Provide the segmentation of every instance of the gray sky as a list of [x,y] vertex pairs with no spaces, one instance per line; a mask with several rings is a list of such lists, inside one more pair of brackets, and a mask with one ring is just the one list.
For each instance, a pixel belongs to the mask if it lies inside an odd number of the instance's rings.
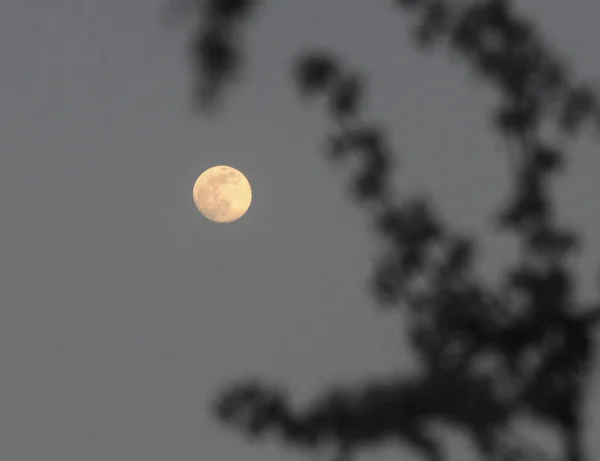
[[[183,31],[167,30],[157,22],[162,1],[120,0],[3,0],[0,4],[0,206],[0,303],[0,458],[11,461],[164,461],[217,461],[278,460],[290,455],[275,443],[251,448],[242,438],[222,430],[204,413],[208,400],[226,378],[258,373],[292,385],[299,398],[309,397],[321,384],[383,373],[408,364],[401,340],[399,316],[377,315],[364,286],[377,248],[366,217],[349,199],[344,187],[350,174],[327,163],[320,149],[330,124],[317,108],[302,107],[289,80],[290,57],[306,46],[327,45],[370,74],[370,117],[387,123],[404,164],[397,178],[400,190],[431,190],[441,211],[459,228],[483,233],[486,252],[481,265],[490,278],[515,254],[508,238],[486,235],[490,210],[506,190],[505,157],[485,118],[494,95],[471,79],[465,67],[444,57],[416,54],[407,39],[406,20],[390,11],[387,1],[315,0],[270,2],[248,36],[251,57],[243,84],[229,93],[223,114],[207,121],[191,112],[191,81]],[[585,298],[597,295],[593,282],[600,259],[598,204],[580,202],[597,192],[598,146],[590,135],[573,147],[571,174],[559,184],[563,217],[586,231],[588,247],[578,262]],[[597,48],[599,10],[595,0],[522,0],[522,9],[537,13],[543,28],[584,77],[600,76]],[[191,193],[196,176],[212,164],[229,164],[245,172],[254,187],[254,202],[248,214],[234,225],[215,225],[195,210]],[[590,432],[600,426],[600,396],[590,396]],[[600,441],[589,438],[590,448],[600,460]],[[460,175],[466,164],[479,175]],[[397,452],[390,449],[380,457],[392,460]]]

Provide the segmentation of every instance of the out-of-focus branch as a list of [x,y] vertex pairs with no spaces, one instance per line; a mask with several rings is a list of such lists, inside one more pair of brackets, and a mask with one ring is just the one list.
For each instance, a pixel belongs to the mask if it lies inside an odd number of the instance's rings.
[[[338,162],[352,155],[359,157],[362,165],[352,183],[353,197],[369,211],[383,242],[383,254],[373,284],[377,300],[386,305],[405,305],[412,343],[426,365],[427,378],[419,381],[420,393],[434,384],[442,372],[460,378],[463,389],[442,401],[435,410],[422,406],[410,414],[421,419],[442,409],[470,432],[482,429],[496,416],[505,424],[517,407],[562,427],[569,461],[582,461],[579,420],[580,398],[591,361],[591,334],[600,319],[600,307],[582,314],[573,314],[572,276],[564,259],[579,244],[576,234],[560,226],[549,192],[553,176],[564,169],[565,157],[562,151],[542,136],[541,125],[553,124],[559,136],[574,136],[584,123],[594,118],[600,121],[600,105],[589,85],[576,82],[565,64],[547,47],[534,25],[516,12],[509,0],[484,0],[461,4],[440,0],[397,0],[397,4],[414,16],[413,35],[424,50],[445,42],[449,51],[462,57],[480,77],[498,91],[500,102],[492,111],[494,127],[508,143],[514,192],[498,219],[502,227],[514,233],[522,242],[522,258],[508,272],[506,286],[494,291],[475,274],[474,240],[450,231],[433,211],[430,202],[420,197],[399,200],[388,181],[393,157],[380,126],[365,123],[361,117],[364,82],[356,73],[347,71],[332,54],[317,51],[303,56],[296,71],[303,96],[325,95],[331,117],[339,130],[329,138],[329,157]],[[417,401],[417,393],[407,400],[396,383],[395,396],[381,388],[370,388],[372,398],[360,400],[331,395],[302,416],[291,411],[282,398],[259,387],[245,391],[238,402],[246,411],[230,413],[237,416],[225,419],[238,428],[258,434],[276,428],[293,441],[310,445],[324,433],[336,436],[342,453],[356,434],[371,440],[399,425],[374,409],[379,398],[389,397],[385,404]],[[206,0],[195,3],[197,20],[193,50],[200,83],[199,100],[204,108],[216,103],[225,82],[232,80],[241,66],[239,30],[259,1],[255,0]],[[492,350],[509,365],[497,372],[496,378],[515,381],[526,389],[513,406],[495,406],[500,413],[461,413],[468,407],[466,388],[482,384],[469,365]],[[440,456],[432,439],[412,424],[403,434],[435,460]],[[483,452],[489,451],[495,437],[485,431],[474,434]],[[540,359],[523,371],[526,356],[533,351]],[[494,398],[488,391],[480,406],[494,405]],[[447,404],[462,402],[450,409]]]

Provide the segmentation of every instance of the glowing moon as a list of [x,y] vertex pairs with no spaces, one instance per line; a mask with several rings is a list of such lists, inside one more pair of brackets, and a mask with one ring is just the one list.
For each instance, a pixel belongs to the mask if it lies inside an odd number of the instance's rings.
[[252,190],[249,181],[241,172],[234,168],[227,166],[220,165],[209,168],[200,175],[196,181],[193,190],[193,199],[197,208],[205,217],[214,222],[227,223],[237,220],[243,216],[249,208],[252,200]]

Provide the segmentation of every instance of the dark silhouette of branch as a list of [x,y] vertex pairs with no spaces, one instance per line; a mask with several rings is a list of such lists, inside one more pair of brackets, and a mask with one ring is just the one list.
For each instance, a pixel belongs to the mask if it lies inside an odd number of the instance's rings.
[[221,395],[215,408],[215,414],[221,421],[236,427],[252,437],[260,437],[272,432],[291,444],[313,448],[325,439],[335,442],[340,456],[346,458],[356,448],[375,444],[387,439],[400,439],[422,452],[431,460],[442,459],[440,449],[430,433],[427,424],[433,420],[448,421],[470,433],[481,451],[488,454],[496,451],[501,440],[500,432],[505,431],[512,404],[517,401],[515,396],[501,398],[494,388],[493,379],[488,376],[472,376],[467,378],[464,373],[453,370],[437,370],[431,369],[422,375],[381,379],[354,389],[335,388],[328,390],[312,404],[297,412],[292,410],[281,392],[259,383],[248,383],[237,386]]
[[[575,302],[573,276],[565,259],[581,245],[575,232],[562,226],[549,193],[554,176],[566,171],[566,154],[541,133],[541,126],[551,124],[557,136],[575,137],[587,121],[600,122],[600,103],[589,85],[576,79],[567,65],[549,48],[532,21],[520,16],[509,0],[484,0],[461,4],[442,0],[395,0],[395,8],[413,18],[412,37],[423,52],[437,46],[462,59],[480,79],[498,91],[500,103],[492,109],[492,127],[502,135],[508,144],[513,185],[511,197],[497,216],[498,229],[511,232],[522,242],[520,260],[507,272],[503,286],[488,287],[476,271],[476,247],[473,238],[455,232],[437,216],[427,197],[399,197],[388,177],[397,157],[387,143],[383,126],[365,121],[361,113],[366,87],[363,77],[327,50],[311,50],[299,57],[293,68],[301,98],[321,98],[337,129],[327,137],[327,152],[331,160],[340,165],[351,156],[359,157],[363,165],[352,181],[353,198],[366,210],[380,235],[382,256],[372,282],[373,293],[382,306],[403,308],[411,344],[422,364],[420,374],[380,379],[349,390],[339,386],[325,391],[310,405],[295,412],[282,391],[255,380],[235,384],[217,398],[214,410],[217,419],[253,437],[276,433],[282,440],[310,449],[327,440],[335,442],[339,459],[347,459],[355,449],[379,443],[387,437],[408,443],[434,461],[445,457],[427,426],[432,421],[444,421],[468,433],[483,457],[511,460],[535,458],[508,430],[515,417],[523,412],[562,428],[567,461],[583,461],[581,405],[593,361],[592,333],[600,320],[600,306],[584,311]],[[225,84],[241,71],[242,27],[259,4],[258,0],[200,0],[191,3],[197,20],[192,52],[198,76],[200,108],[217,108]]]
[[195,100],[204,111],[215,109],[223,88],[237,77],[242,63],[242,56],[240,44],[242,40],[240,36],[242,28],[262,0],[169,0],[168,9],[170,16],[176,20],[186,17],[191,16],[198,22],[190,45],[191,54],[198,82],[195,94]]

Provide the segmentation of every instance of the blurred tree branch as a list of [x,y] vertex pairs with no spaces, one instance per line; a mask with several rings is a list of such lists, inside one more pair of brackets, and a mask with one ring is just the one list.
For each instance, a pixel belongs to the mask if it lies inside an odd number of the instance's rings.
[[[512,198],[498,214],[499,229],[512,232],[522,243],[521,257],[507,273],[502,287],[487,287],[475,271],[475,241],[448,228],[425,197],[398,198],[388,181],[395,156],[380,125],[364,122],[361,114],[366,86],[362,77],[327,50],[309,50],[299,57],[293,68],[301,98],[322,98],[338,129],[327,137],[327,151],[331,160],[339,164],[352,155],[360,157],[363,165],[351,184],[354,198],[369,211],[383,243],[381,259],[372,282],[373,292],[382,306],[404,306],[411,342],[424,367],[419,375],[386,378],[348,390],[337,387],[325,391],[322,397],[301,411],[292,411],[283,392],[259,381],[235,383],[217,399],[213,413],[223,422],[255,437],[274,432],[289,442],[310,448],[325,440],[335,440],[339,458],[347,458],[355,448],[391,437],[411,444],[432,460],[444,459],[437,442],[425,427],[431,420],[444,420],[468,433],[484,459],[534,459],[530,450],[509,449],[511,422],[522,411],[562,428],[567,461],[583,461],[581,404],[592,361],[592,333],[600,319],[600,307],[582,312],[574,301],[572,273],[565,259],[581,245],[575,232],[561,226],[549,194],[552,178],[566,169],[565,153],[541,133],[541,126],[553,125],[556,136],[569,139],[579,134],[587,121],[600,126],[600,102],[589,84],[575,80],[569,67],[548,47],[532,21],[520,16],[509,0],[482,0],[461,4],[440,0],[396,0],[394,7],[413,18],[412,37],[423,52],[440,46],[469,65],[479,78],[497,90],[501,101],[492,111],[492,126],[508,142],[513,185]],[[258,0],[189,0],[182,11],[196,20],[191,50],[198,78],[197,100],[201,109],[217,109],[226,85],[242,72],[242,28],[263,3]],[[493,363],[491,370],[481,372],[481,363]]]

